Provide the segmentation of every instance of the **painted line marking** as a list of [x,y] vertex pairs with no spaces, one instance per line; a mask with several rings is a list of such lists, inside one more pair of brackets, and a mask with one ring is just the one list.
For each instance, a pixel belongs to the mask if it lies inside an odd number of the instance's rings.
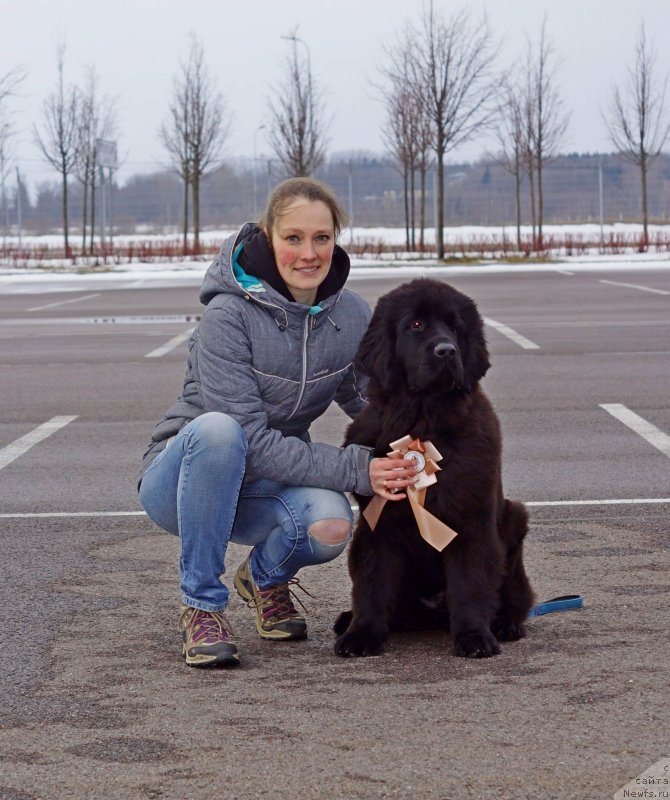
[[13,442],[0,449],[0,469],[4,468],[13,461],[25,453],[38,443],[47,438],[77,418],[76,414],[75,416],[58,416],[54,417],[23,436],[20,437]]
[[599,404],[599,406],[632,430],[670,459],[670,437],[654,425],[635,413],[622,404]]
[[490,318],[484,317],[484,323],[497,330],[502,334],[524,349],[540,349],[538,345],[520,334],[505,324],[498,322]]
[[[670,497],[665,498],[642,498],[620,499],[582,500],[538,501],[524,501],[525,505],[531,507],[553,507],[615,505],[662,504],[670,504]],[[91,511],[89,512],[48,512],[0,513],[0,519],[47,518],[120,517],[143,517],[147,514],[143,511]],[[352,509],[358,511],[357,503],[351,503]]]
[[667,291],[639,285],[620,282],[613,281],[604,279],[600,279],[600,282],[605,284],[624,287],[629,288],[633,288],[638,290],[643,291],[664,295],[670,295],[670,291]]
[[555,270],[560,274],[561,274],[569,276],[574,276],[574,274],[576,273],[565,270],[557,269],[559,270]]
[[189,339],[191,334],[196,329],[192,328],[187,330],[187,331],[172,338],[163,345],[153,350],[145,355],[146,358],[159,358],[161,357]]
[[663,504],[670,503],[670,498],[639,498],[635,499],[613,499],[591,500],[542,501],[524,501],[524,505],[534,507],[576,506],[599,505]]
[[100,296],[100,292],[88,295],[79,297],[71,299],[55,302],[48,304],[27,309],[28,312],[32,312],[39,311],[54,307],[77,302],[96,297]]
[[0,320],[0,326],[8,326],[27,325],[31,326],[44,325],[50,326],[58,324],[65,325],[73,324],[77,325],[84,324],[88,325],[113,324],[180,324],[200,321],[201,315],[192,315],[165,315],[143,316],[116,316],[91,318],[79,317],[41,318],[26,318],[4,319]]
[[[616,505],[660,504],[670,504],[670,497],[665,498],[640,498],[618,499],[584,500],[535,501],[522,501],[527,507],[560,507],[583,506]],[[353,511],[358,512],[359,508],[358,503],[352,502],[351,505]]]
[[22,513],[8,513],[0,514],[0,518],[6,519],[31,518],[70,518],[93,517],[117,517],[140,516],[147,516],[144,511],[122,511],[100,512],[92,511],[94,512],[44,512]]

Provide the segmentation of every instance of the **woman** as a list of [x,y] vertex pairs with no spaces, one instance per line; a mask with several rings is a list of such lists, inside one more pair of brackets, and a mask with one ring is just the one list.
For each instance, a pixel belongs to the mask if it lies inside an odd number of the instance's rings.
[[370,457],[370,450],[354,444],[344,448],[310,441],[309,426],[334,400],[352,417],[364,406],[363,386],[352,361],[371,314],[365,301],[343,287],[349,272],[349,257],[335,242],[346,218],[338,201],[325,185],[307,178],[287,180],[275,188],[259,226],[248,224],[226,241],[205,276],[199,296],[206,308],[193,335],[182,393],[155,428],[143,464],[139,498],[148,515],[161,527],[180,536],[181,627],[185,662],[191,666],[234,665],[240,660],[225,614],[229,591],[221,580],[228,541],[254,547],[233,578],[236,590],[255,611],[257,631],[262,638],[287,641],[306,638],[306,622],[293,605],[289,587],[301,567],[327,562],[342,552],[351,536],[351,508],[344,492],[377,493],[389,501],[403,498],[401,490],[414,480],[414,464]]

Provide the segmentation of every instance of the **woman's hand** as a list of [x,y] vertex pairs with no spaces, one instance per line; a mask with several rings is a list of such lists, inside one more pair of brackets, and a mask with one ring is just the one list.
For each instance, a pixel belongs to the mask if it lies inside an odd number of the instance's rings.
[[369,475],[373,492],[386,500],[393,501],[404,499],[406,495],[402,490],[415,482],[417,473],[416,463],[410,460],[376,457],[371,460],[369,466]]

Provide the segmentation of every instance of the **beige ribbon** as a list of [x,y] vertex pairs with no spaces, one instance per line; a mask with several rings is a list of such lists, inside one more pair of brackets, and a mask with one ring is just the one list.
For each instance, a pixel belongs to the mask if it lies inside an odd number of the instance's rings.
[[[429,440],[423,442],[408,435],[390,444],[391,452],[387,454],[389,458],[414,460],[419,469],[417,482],[405,490],[413,512],[421,536],[426,542],[439,551],[443,551],[458,534],[438,519],[424,508],[426,489],[437,481],[435,473],[441,469],[437,464],[443,458]],[[387,500],[375,494],[363,513],[370,527],[374,531]]]

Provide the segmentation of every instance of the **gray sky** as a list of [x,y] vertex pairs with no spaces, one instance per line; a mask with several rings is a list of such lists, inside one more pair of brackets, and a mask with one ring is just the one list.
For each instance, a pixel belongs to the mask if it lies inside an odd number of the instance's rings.
[[[95,65],[102,92],[118,97],[120,153],[125,160],[123,174],[156,169],[164,156],[156,133],[168,106],[173,77],[188,51],[190,31],[202,39],[209,68],[227,99],[233,121],[227,151],[230,156],[253,156],[255,137],[259,156],[270,154],[264,130],[259,128],[267,119],[267,100],[292,45],[281,37],[298,25],[298,35],[309,46],[313,71],[323,90],[332,119],[329,152],[348,150],[382,151],[380,133],[383,111],[370,84],[383,57],[382,46],[391,44],[406,22],[421,15],[421,0],[133,0],[0,0],[0,75],[22,63],[29,73],[12,105],[21,134],[18,149],[19,165],[29,181],[52,176],[32,142],[31,124],[39,119],[42,100],[54,88],[57,45],[66,42],[66,80],[82,82],[87,65]],[[641,18],[655,47],[659,76],[670,74],[670,0],[472,0],[466,4],[475,13],[487,12],[493,31],[503,42],[501,63],[513,63],[524,51],[524,34],[535,38],[546,12],[548,35],[555,49],[559,83],[567,108],[573,111],[563,151],[611,150],[600,114],[616,81],[620,83],[631,60]],[[480,139],[449,155],[451,161],[482,155],[487,143]],[[447,12],[462,5],[448,0],[435,0],[435,6]]]

